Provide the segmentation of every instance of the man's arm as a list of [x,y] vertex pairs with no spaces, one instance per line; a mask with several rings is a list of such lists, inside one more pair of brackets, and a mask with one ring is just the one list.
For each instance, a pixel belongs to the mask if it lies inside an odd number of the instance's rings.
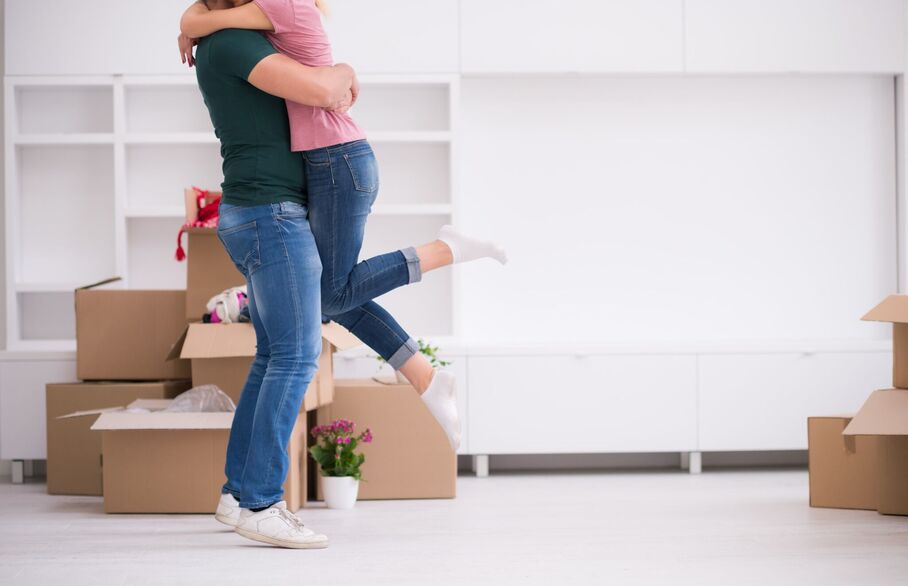
[[259,61],[251,71],[247,79],[252,85],[265,92],[291,101],[311,106],[332,109],[342,108],[349,105],[351,98],[351,90],[355,77],[355,71],[347,64],[339,64],[332,67],[307,67],[286,56],[279,54],[272,54]]
[[229,28],[273,31],[274,27],[271,21],[255,3],[251,2],[235,8],[220,10],[210,10],[201,2],[194,2],[184,13],[181,19],[181,32],[191,38],[200,38],[221,30]]

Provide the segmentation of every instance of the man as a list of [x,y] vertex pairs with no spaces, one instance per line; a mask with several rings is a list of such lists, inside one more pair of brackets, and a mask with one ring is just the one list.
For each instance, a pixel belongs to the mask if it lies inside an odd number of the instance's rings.
[[[215,518],[234,527],[238,534],[257,541],[290,548],[326,548],[329,539],[303,526],[300,520],[286,509],[282,489],[288,467],[287,444],[306,389],[316,370],[321,347],[320,326],[320,261],[308,223],[302,157],[291,151],[285,99],[331,109],[350,107],[355,74],[347,65],[311,69],[277,53],[260,33],[229,29],[200,40],[194,60],[199,85],[222,148],[224,182],[217,235],[236,266],[246,279],[251,319],[257,337],[257,351],[235,413],[226,460],[226,481]],[[188,39],[181,39],[181,52],[185,54]]]

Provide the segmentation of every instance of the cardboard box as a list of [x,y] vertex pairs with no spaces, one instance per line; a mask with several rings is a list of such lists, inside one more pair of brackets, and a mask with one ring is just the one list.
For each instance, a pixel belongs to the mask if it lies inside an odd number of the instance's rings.
[[[370,427],[375,441],[360,447],[366,458],[362,468],[364,482],[360,483],[359,500],[378,499],[454,498],[456,494],[457,460],[444,432],[412,387],[408,385],[387,385],[368,380],[335,380],[334,402],[318,410],[317,421],[320,426],[341,418],[354,421],[359,431]],[[317,493],[321,500],[321,486],[318,482]]]
[[79,288],[75,292],[77,355],[77,377],[81,380],[150,380],[187,379],[191,377],[189,361],[167,359],[174,340],[185,327],[185,290],[147,290],[99,289],[103,285],[119,280],[117,277]]
[[[229,433],[234,413],[163,413],[169,401],[138,400],[129,407],[142,407],[156,411],[151,413],[108,412],[101,414],[90,429],[100,432],[102,442],[104,509],[106,513],[214,513],[226,478],[224,471]],[[298,416],[288,448],[290,452],[290,468],[284,485],[285,497],[290,511],[298,510],[305,502],[306,487],[305,482],[306,418],[304,414]]]
[[206,310],[206,305],[210,298],[229,288],[246,284],[246,279],[237,269],[223,245],[217,237],[216,229],[193,227],[186,230],[188,243],[187,262],[187,286],[185,302],[185,321],[200,321]]
[[843,437],[842,432],[851,421],[851,417],[810,417],[808,421],[809,489],[811,507],[876,510],[878,505],[878,442],[876,437]]
[[51,383],[46,386],[47,448],[47,489],[49,494],[66,495],[102,495],[101,455],[101,437],[89,429],[103,410],[119,408],[137,399],[161,399],[172,398],[191,387],[189,380],[179,381],[141,382],[105,382]]
[[859,438],[864,437],[876,438],[878,445],[878,494],[877,509],[881,514],[908,515],[908,390],[890,389],[873,392],[843,432],[843,436]]
[[893,387],[898,388],[908,389],[908,295],[890,295],[861,318],[867,321],[889,322],[893,324]]
[[[193,385],[216,384],[237,403],[249,372],[256,349],[256,338],[254,328],[250,323],[210,324],[197,322],[189,324],[171,352],[170,357],[191,360]],[[362,343],[345,329],[334,322],[322,326],[323,346],[318,371],[305,394],[302,410],[311,411],[322,405],[330,403],[333,397],[333,351],[356,347]]]

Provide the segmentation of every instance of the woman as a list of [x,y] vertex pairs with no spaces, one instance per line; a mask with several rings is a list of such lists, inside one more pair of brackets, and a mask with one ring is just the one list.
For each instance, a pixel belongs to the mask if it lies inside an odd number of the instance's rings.
[[[504,264],[507,259],[504,251],[490,242],[465,237],[450,226],[444,226],[435,241],[417,248],[411,247],[358,262],[366,221],[377,195],[379,180],[377,162],[363,131],[347,113],[346,108],[328,109],[287,100],[293,150],[301,152],[305,165],[309,221],[323,265],[321,290],[323,314],[349,329],[410,381],[443,428],[455,452],[460,444],[460,423],[457,415],[455,380],[450,373],[434,370],[428,360],[418,352],[417,344],[387,311],[371,300],[402,285],[418,282],[423,273],[451,264],[490,257]],[[199,1],[188,8],[181,21],[182,33],[194,39],[228,28],[270,31],[267,37],[278,51],[309,67],[330,67],[333,63],[330,44],[322,26],[319,9],[324,9],[324,0],[230,0],[219,3]],[[353,103],[359,91],[355,77],[351,91]],[[183,61],[193,65],[191,53],[184,52]]]

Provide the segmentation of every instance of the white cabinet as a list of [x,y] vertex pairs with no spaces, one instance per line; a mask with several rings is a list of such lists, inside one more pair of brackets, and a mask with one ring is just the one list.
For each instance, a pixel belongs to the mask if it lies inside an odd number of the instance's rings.
[[683,64],[683,0],[564,0],[555,2],[540,0],[462,0],[461,33],[462,69],[464,73],[535,72],[681,72]]
[[690,72],[736,73],[741,72],[809,72],[901,73],[905,65],[904,29],[905,25],[905,3],[901,0],[686,0],[686,69]]
[[595,356],[470,356],[468,368],[468,427],[470,452],[476,454],[509,454],[624,452],[675,452],[695,450],[696,441],[696,357],[692,355],[605,355]]
[[75,382],[75,355],[68,356],[49,354],[44,357],[18,357],[8,354],[0,357],[0,459],[46,459],[46,432],[45,385],[51,382]]
[[190,2],[186,0],[156,0],[152,2],[134,2],[118,0],[93,0],[89,2],[75,2],[71,0],[45,0],[38,6],[33,0],[5,0],[5,54],[7,75],[134,74],[155,74],[188,73],[188,68],[181,64],[176,45],[180,16]]
[[324,21],[333,46],[335,61],[351,63],[360,73],[452,73],[458,71],[458,6],[456,0],[345,0],[331,3],[331,16]]
[[807,448],[806,421],[809,416],[854,414],[872,390],[888,387],[891,383],[891,353],[887,351],[860,353],[791,353],[746,355],[738,354],[701,356],[699,366],[700,393],[699,398],[699,450],[704,451],[802,450]]

